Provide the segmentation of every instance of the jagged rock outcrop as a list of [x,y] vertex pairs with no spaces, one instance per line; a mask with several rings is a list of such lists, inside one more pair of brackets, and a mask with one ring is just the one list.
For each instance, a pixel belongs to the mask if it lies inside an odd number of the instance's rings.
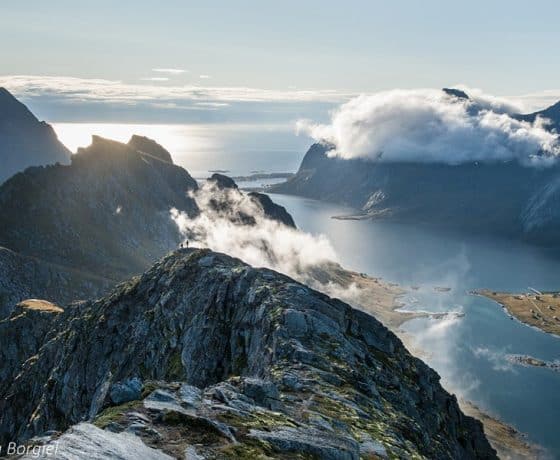
[[287,212],[286,208],[275,203],[272,200],[268,195],[256,192],[248,192],[249,197],[259,203],[265,214],[271,218],[280,222],[290,227],[296,228],[296,225],[291,215]]
[[184,457],[200,458],[296,458],[347,459],[370,458],[424,458],[437,459],[496,458],[477,421],[462,414],[455,398],[440,387],[438,374],[406,351],[399,339],[374,318],[270,270],[252,268],[236,259],[206,250],[182,249],[166,257],[143,275],[118,286],[105,298],[46,311],[21,307],[0,324],[0,362],[11,362],[11,373],[0,380],[0,443],[9,439],[24,442],[49,430],[66,431],[63,435],[51,432],[34,443],[59,440],[59,458],[72,453],[81,459],[130,444],[132,452],[143,452],[150,458]]
[[0,184],[17,172],[31,166],[43,165],[59,163],[66,164],[70,162],[71,152],[60,142],[51,126],[43,121],[39,121],[28,109],[25,105],[20,102],[4,88],[0,88]]
[[256,225],[256,213],[264,215],[268,219],[274,220],[292,228],[296,228],[294,220],[284,207],[274,203],[268,195],[256,192],[250,192],[246,194],[239,189],[235,181],[228,176],[216,173],[207,179],[207,183],[213,191],[212,195],[207,204],[209,208],[219,216],[227,218],[233,222],[244,225]]
[[215,184],[216,187],[220,189],[233,189],[237,190],[238,187],[234,180],[228,176],[218,173],[214,173],[209,179],[208,177],[208,182]]
[[143,154],[152,156],[154,158],[159,159],[167,163],[173,164],[172,156],[166,149],[159,144],[153,140],[145,136],[133,135],[129,141],[127,145],[135,150],[143,153]]

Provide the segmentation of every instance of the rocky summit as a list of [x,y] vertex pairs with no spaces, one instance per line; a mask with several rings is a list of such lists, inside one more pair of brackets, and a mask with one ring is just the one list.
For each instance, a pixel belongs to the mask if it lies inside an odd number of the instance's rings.
[[10,441],[57,447],[57,458],[187,459],[256,458],[310,459],[409,458],[452,459],[495,458],[495,453],[484,436],[481,423],[461,413],[456,400],[441,387],[438,375],[420,360],[410,355],[397,337],[374,318],[273,271],[252,268],[241,261],[209,250],[180,249],[163,258],[144,274],[126,281],[102,299],[59,306],[37,300],[19,304],[8,318],[0,322],[0,358],[4,364],[0,381],[0,445]]

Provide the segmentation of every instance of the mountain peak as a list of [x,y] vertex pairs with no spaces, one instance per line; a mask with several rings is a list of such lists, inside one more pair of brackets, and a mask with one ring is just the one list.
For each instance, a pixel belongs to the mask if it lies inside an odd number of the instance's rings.
[[138,151],[161,160],[165,162],[173,164],[173,160],[171,154],[165,148],[155,141],[147,137],[139,135],[134,134],[129,141],[127,145],[133,148]]
[[453,88],[443,88],[442,91],[451,96],[453,96],[459,99],[466,99],[466,100],[470,99],[467,93],[459,89]]
[[213,183],[220,189],[238,189],[238,187],[234,180],[228,176],[218,173],[214,173],[207,181]]
[[0,123],[11,121],[16,122],[39,123],[38,119],[33,114],[29,109],[4,87],[0,87]]
[[13,99],[13,95],[4,87],[0,87],[0,98],[8,97],[12,97]]
[[31,111],[5,88],[0,87],[0,158],[2,158],[2,167],[0,171],[0,184],[16,173],[25,169],[30,166],[38,166],[57,163],[69,164],[71,152],[60,142],[51,126],[44,122],[39,121]]

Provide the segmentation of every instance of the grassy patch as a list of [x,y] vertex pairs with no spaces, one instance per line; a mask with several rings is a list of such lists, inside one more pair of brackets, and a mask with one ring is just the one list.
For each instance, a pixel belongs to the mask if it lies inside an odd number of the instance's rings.
[[124,419],[124,415],[129,411],[139,408],[142,404],[142,402],[138,400],[129,402],[116,406],[110,407],[101,412],[95,419],[92,423],[96,426],[103,429],[107,427],[110,423],[114,422],[118,423]]

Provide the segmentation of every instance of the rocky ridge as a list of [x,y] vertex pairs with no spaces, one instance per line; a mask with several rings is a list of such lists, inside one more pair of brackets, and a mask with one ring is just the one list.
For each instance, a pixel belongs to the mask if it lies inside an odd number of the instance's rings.
[[45,443],[59,441],[59,458],[90,458],[93,449],[116,449],[120,442],[134,449],[118,458],[134,458],[134,452],[146,452],[146,458],[200,458],[309,458],[336,459],[381,458],[496,458],[477,421],[462,414],[454,397],[443,390],[436,373],[406,351],[398,338],[372,317],[270,270],[252,268],[236,259],[206,250],[183,249],[170,254],[141,276],[120,285],[100,300],[47,308],[20,304],[9,318],[0,322],[0,356],[5,365],[0,383],[0,443],[11,440]]

